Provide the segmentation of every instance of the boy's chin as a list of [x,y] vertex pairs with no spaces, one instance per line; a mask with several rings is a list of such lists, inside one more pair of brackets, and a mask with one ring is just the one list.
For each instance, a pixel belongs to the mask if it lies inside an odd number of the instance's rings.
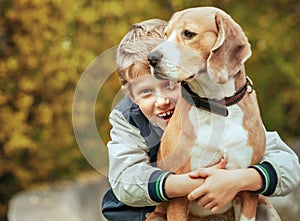
[[168,122],[168,121],[162,119],[158,119],[154,121],[152,121],[154,125],[158,126],[159,127],[163,130],[165,130],[167,126]]

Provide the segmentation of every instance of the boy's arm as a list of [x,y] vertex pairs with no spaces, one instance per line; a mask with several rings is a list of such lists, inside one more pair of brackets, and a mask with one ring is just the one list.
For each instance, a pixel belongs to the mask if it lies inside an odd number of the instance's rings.
[[251,168],[255,169],[260,175],[263,181],[262,188],[253,192],[269,196],[284,196],[291,192],[300,185],[300,167],[297,155],[282,141],[277,132],[266,132],[266,146],[265,155],[261,163],[256,165],[252,165]]
[[161,173],[160,169],[150,166],[150,159],[148,155],[148,148],[144,138],[140,135],[140,131],[135,127],[129,123],[119,111],[113,110],[110,116],[110,122],[112,126],[111,133],[110,131],[111,140],[108,144],[109,158],[109,180],[114,193],[119,200],[127,205],[136,206],[146,206],[158,204],[151,199],[148,193],[148,183],[150,178],[153,173]]
[[282,196],[286,195],[292,191],[299,186],[300,182],[300,168],[299,161],[297,156],[290,147],[289,147],[282,141],[277,132],[266,132],[266,147],[265,156],[262,162],[267,162],[273,169],[276,173],[277,177],[277,184],[273,190],[267,195],[274,196]]

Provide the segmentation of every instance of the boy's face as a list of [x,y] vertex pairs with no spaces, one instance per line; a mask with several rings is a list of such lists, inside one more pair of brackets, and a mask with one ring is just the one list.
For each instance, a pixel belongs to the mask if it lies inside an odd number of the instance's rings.
[[133,101],[138,105],[145,116],[152,122],[160,127],[164,130],[166,127],[174,111],[175,107],[180,91],[180,84],[171,82],[168,80],[159,80],[155,78],[152,75],[148,74],[140,77],[131,82],[130,83],[131,93]]

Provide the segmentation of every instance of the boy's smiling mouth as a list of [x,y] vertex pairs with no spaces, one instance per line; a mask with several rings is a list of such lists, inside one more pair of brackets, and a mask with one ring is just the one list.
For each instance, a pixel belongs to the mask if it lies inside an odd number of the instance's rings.
[[165,120],[169,120],[173,114],[174,113],[174,109],[170,110],[169,110],[165,112],[164,112],[156,115],[159,117],[164,119]]

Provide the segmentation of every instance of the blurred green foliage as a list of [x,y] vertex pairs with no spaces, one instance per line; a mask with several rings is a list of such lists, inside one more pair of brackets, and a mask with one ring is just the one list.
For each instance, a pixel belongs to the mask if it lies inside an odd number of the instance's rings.
[[[300,124],[300,79],[299,75],[300,65],[300,18],[300,2],[296,0],[266,0],[259,3],[252,0],[239,1],[229,0],[220,1],[206,0],[199,1],[189,0],[144,1],[126,0],[122,1],[76,0],[0,0],[0,196],[0,216],[4,219],[9,198],[17,191],[35,186],[41,183],[71,178],[81,172],[92,169],[82,155],[75,141],[72,128],[72,101],[76,85],[85,69],[94,58],[104,51],[118,44],[124,34],[128,31],[131,24],[151,18],[169,19],[173,12],[190,7],[211,5],[219,7],[228,12],[243,28],[252,46],[253,54],[245,68],[255,84],[261,106],[262,115],[267,129],[279,131],[282,137],[287,138],[299,136]],[[106,142],[109,138],[109,126],[107,118],[111,108],[111,102],[120,87],[115,74],[102,91],[107,99],[97,102],[97,120],[101,135]]]

